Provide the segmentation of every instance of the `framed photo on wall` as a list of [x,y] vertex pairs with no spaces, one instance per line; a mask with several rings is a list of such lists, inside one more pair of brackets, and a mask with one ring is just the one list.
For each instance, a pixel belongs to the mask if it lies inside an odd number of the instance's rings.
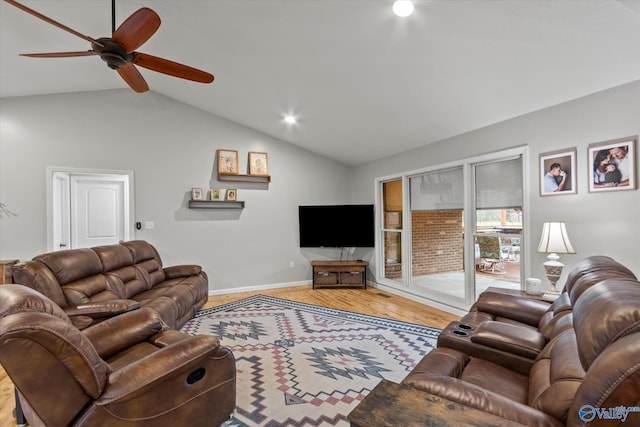
[[236,201],[237,199],[237,190],[235,189],[227,189],[226,194],[226,200],[229,201]]
[[637,137],[629,137],[588,145],[589,191],[594,192],[628,190],[634,190],[637,188],[636,167],[636,153]]
[[568,149],[545,153],[541,153],[539,158],[540,194],[542,196],[577,194],[576,163],[576,146]]
[[238,150],[219,149],[217,158],[218,164],[218,174],[232,174],[236,175],[239,173],[238,164]]
[[265,176],[269,176],[268,167],[268,154],[264,152],[249,152],[249,175]]

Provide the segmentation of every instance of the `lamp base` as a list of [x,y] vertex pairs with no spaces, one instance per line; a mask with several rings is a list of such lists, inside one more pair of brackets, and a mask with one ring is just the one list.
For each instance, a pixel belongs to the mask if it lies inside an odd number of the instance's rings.
[[557,282],[560,278],[564,265],[558,261],[559,257],[556,253],[552,253],[548,255],[548,260],[542,265],[544,266],[546,275],[550,283],[550,286],[547,290],[545,294],[547,293],[551,295],[559,295],[560,291],[556,286]]

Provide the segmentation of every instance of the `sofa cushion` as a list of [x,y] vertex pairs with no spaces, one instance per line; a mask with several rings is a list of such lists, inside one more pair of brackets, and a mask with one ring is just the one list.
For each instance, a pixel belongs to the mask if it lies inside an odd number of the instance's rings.
[[105,246],[95,247],[91,249],[97,254],[101,261],[103,269],[106,272],[128,266],[133,266],[134,262],[133,256],[130,250],[126,247],[122,245],[111,245]]
[[46,265],[40,262],[32,261],[27,261],[16,264],[12,269],[13,281],[15,283],[24,285],[45,295],[60,307],[65,309],[69,304],[66,299],[61,287],[53,273]]
[[135,266],[127,266],[106,272],[105,274],[109,288],[122,295],[122,298],[131,298],[139,293],[149,289],[150,287],[146,280],[144,280],[143,276]]
[[103,273],[103,267],[100,259],[96,253],[91,249],[86,248],[84,249],[76,249],[46,253],[35,257],[33,260],[44,263],[54,274],[59,284],[63,286],[71,282],[95,275]]
[[551,415],[560,420],[566,420],[568,411],[574,396],[585,374],[578,356],[575,333],[573,330],[567,330],[553,339],[538,356],[531,370],[529,377],[529,390],[528,405]]
[[71,306],[75,306],[85,304],[92,302],[105,301],[125,298],[119,293],[115,292],[108,286],[107,277],[103,274],[97,274],[71,282],[63,286],[62,289],[66,299]]
[[589,288],[576,303],[574,310],[574,326],[577,338],[580,358],[585,369],[589,368],[603,350],[613,342],[623,337],[640,332],[640,282],[627,278],[605,280]]
[[[575,264],[567,277],[564,288],[570,295],[575,292],[575,295],[572,295],[572,301],[575,302],[580,294],[589,287],[589,281],[593,284],[593,279],[596,278],[596,283],[601,280],[607,278],[606,274],[617,277],[626,277],[636,279],[634,273],[626,267],[608,256],[596,255],[584,259]],[[572,289],[580,281],[577,292]],[[586,276],[585,280],[579,280]],[[603,272],[606,276],[602,276]]]
[[99,256],[91,249],[75,249],[48,253],[35,257],[34,261],[43,263],[52,271],[61,287],[68,305],[74,306],[88,303],[92,301],[102,301],[123,298],[121,294],[109,288],[106,278],[103,273],[103,266]]
[[[618,408],[628,408],[640,406],[639,400],[640,392],[640,364],[637,357],[640,353],[640,334],[636,333],[619,339],[607,347],[592,364],[574,397],[572,406],[568,412],[567,424],[572,426],[585,425],[583,420],[579,419],[582,410],[586,408],[601,408],[605,409]],[[629,426],[640,426],[640,412],[626,413],[626,419],[621,419],[622,423],[614,425]],[[608,423],[602,425],[613,425],[613,420]]]

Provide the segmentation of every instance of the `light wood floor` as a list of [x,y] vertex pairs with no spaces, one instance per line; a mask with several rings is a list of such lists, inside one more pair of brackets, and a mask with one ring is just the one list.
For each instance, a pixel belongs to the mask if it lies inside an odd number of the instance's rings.
[[[257,294],[261,294],[311,304],[394,319],[397,320],[441,328],[445,327],[450,321],[457,320],[456,316],[381,290],[373,288],[364,289],[312,289],[311,285],[262,291],[237,293],[211,296],[203,308],[213,307],[242,299]],[[16,425],[13,415],[14,403],[14,387],[4,371],[0,366],[0,426],[9,426]]]

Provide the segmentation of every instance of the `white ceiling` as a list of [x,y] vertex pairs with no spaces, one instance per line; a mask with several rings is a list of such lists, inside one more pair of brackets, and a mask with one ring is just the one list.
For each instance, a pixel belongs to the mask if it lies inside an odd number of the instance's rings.
[[[116,0],[116,24],[142,6],[153,8],[163,20],[158,32],[138,50],[209,71],[217,77],[211,85],[195,83],[140,69],[151,90],[350,165],[365,163],[573,99],[640,79],[640,0],[417,0],[415,13],[406,19],[393,16],[390,0]],[[97,57],[42,59],[19,57],[18,53],[87,50],[89,44],[4,2],[0,3],[0,97],[122,88],[127,88],[123,81]],[[90,37],[100,38],[111,34],[111,0],[23,0],[24,4]],[[281,120],[285,112],[298,116],[299,124],[290,127]]]

